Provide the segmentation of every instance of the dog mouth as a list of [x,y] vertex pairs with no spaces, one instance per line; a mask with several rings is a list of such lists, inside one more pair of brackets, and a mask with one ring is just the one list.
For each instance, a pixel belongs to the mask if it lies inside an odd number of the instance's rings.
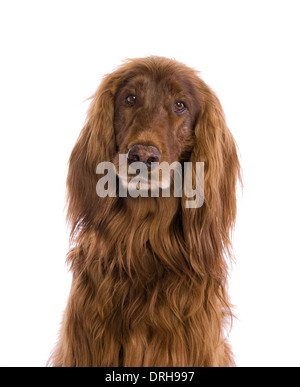
[[129,191],[138,190],[140,193],[144,191],[146,192],[160,190],[169,189],[173,182],[174,170],[170,168],[168,162],[146,162],[138,161],[128,162],[127,155],[119,154],[117,158],[113,161],[116,168],[116,173],[123,188],[124,189],[128,189]]
[[148,164],[141,162],[135,162],[127,165],[127,173],[125,173],[125,167],[122,172],[117,170],[117,175],[122,185],[130,190],[134,190],[135,189],[141,192],[146,191],[160,190],[167,189],[172,185],[173,177],[173,170],[170,171],[169,176],[165,171],[165,170],[159,163],[155,162],[151,163],[150,170]]

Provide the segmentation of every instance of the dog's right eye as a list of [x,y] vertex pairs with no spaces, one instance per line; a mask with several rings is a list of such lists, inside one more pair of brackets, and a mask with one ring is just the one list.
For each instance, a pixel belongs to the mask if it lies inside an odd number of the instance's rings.
[[134,106],[136,102],[136,96],[134,95],[130,95],[126,97],[125,100],[126,104],[129,106]]
[[187,108],[185,103],[181,101],[176,101],[174,104],[174,111],[175,113],[180,115],[181,114],[186,112]]

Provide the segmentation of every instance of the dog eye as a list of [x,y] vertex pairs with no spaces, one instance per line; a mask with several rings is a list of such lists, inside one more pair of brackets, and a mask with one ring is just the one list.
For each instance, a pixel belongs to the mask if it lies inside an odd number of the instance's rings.
[[130,106],[134,106],[136,102],[136,96],[134,95],[130,95],[126,97],[125,100],[126,104]]
[[187,109],[187,108],[184,102],[180,101],[176,101],[174,104],[174,109],[175,113],[179,114],[184,113]]

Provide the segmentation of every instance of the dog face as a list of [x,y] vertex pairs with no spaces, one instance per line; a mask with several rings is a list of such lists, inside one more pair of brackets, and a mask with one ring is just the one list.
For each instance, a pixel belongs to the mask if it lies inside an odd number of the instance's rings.
[[[150,173],[152,162],[171,164],[175,161],[183,161],[188,159],[194,143],[194,123],[199,110],[199,105],[192,84],[180,74],[166,72],[159,69],[156,74],[145,72],[141,74],[136,74],[125,80],[115,96],[114,105],[114,126],[117,152],[127,155],[128,164],[137,161],[145,163]],[[167,183],[160,180],[160,187],[165,187]],[[114,159],[117,165],[118,160]]]

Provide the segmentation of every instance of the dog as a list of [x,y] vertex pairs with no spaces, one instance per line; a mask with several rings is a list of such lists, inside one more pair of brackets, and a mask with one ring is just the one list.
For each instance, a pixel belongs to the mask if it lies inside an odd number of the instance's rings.
[[[216,95],[199,76],[196,71],[172,59],[152,56],[129,60],[104,78],[92,98],[86,121],[70,157],[67,180],[68,220],[70,227],[71,246],[67,258],[73,277],[68,303],[63,318],[59,339],[48,364],[54,366],[89,366],[112,367],[145,366],[188,367],[234,366],[234,357],[227,336],[233,316],[228,291],[228,264],[231,257],[231,233],[236,217],[236,186],[240,176],[240,166],[235,141],[227,126],[221,105]],[[204,200],[199,207],[186,206],[190,200],[183,189],[181,197],[174,195],[175,172],[171,170],[169,180],[160,175],[157,181],[158,195],[119,195],[118,190],[126,188],[137,176],[138,169],[132,167],[139,162],[150,177],[153,172],[152,165],[190,164],[192,179],[196,179],[196,163],[203,163]],[[100,176],[105,177],[105,173],[96,174],[97,166],[103,162],[109,162],[115,169],[115,179],[119,184],[115,195],[99,195],[96,191]],[[120,173],[120,154],[126,162],[125,171],[131,168],[136,172],[126,176]],[[151,192],[151,183],[144,183],[144,192]],[[161,193],[168,188],[171,194],[166,196]]]

